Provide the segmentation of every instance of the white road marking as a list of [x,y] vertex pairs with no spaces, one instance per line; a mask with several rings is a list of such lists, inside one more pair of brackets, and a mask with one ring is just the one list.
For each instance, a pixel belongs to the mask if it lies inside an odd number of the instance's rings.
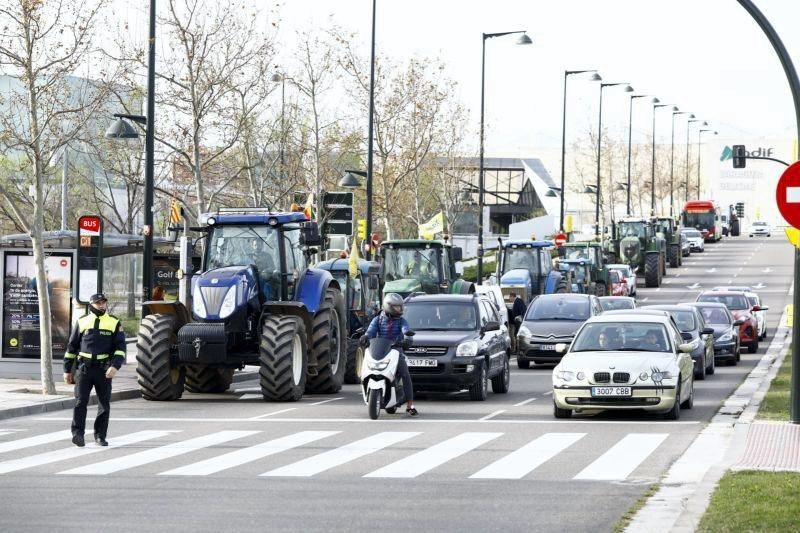
[[160,473],[159,475],[202,476],[208,475],[238,466],[273,455],[340,433],[339,431],[305,431],[275,439],[253,446],[235,451],[216,457]]
[[539,466],[584,437],[587,433],[547,433],[538,438],[470,476],[470,478],[489,479],[521,479]]
[[237,399],[242,400],[243,400],[263,399],[263,395],[261,394],[243,394]]
[[467,432],[439,443],[365,475],[368,478],[414,478],[430,470],[462,455],[485,443],[500,437],[504,433],[474,432]]
[[550,390],[543,393],[545,395],[552,395],[554,391]]
[[517,407],[526,405],[536,400],[536,398],[531,398],[513,405],[515,406],[513,407]]
[[577,480],[624,480],[667,438],[668,434],[659,433],[653,434],[640,434],[632,433],[627,435],[573,478]]
[[220,431],[211,434],[142,451],[134,454],[64,471],[58,473],[65,475],[105,475],[167,459],[193,452],[202,449],[259,433],[261,431]]
[[260,420],[264,418],[298,409],[296,408],[286,408],[288,409],[284,409],[267,413],[265,414],[256,416],[249,419],[250,420]]
[[338,448],[308,458],[265,473],[260,475],[274,477],[280,476],[301,477],[309,477],[319,473],[347,463],[378,451],[384,448],[419,435],[419,432],[382,432]]
[[338,398],[334,398],[321,401],[309,404],[311,406],[315,406],[339,400],[344,399],[343,397],[336,397]]
[[485,416],[479,419],[480,420],[482,421],[489,420],[507,411],[504,408],[503,410],[499,410]]
[[74,460],[83,456],[98,453],[109,450],[164,436],[172,431],[141,431],[111,439],[108,447],[102,447],[90,444],[82,448],[78,448],[71,444],[66,448],[0,463],[0,474],[6,473],[67,460]]
[[71,438],[72,435],[70,430],[63,430],[65,431],[60,431],[12,441],[8,442],[0,443],[0,453],[21,449]]

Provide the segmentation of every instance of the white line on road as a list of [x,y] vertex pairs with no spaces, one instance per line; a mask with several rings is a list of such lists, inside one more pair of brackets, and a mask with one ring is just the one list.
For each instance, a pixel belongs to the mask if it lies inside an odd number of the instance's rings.
[[499,410],[485,416],[479,419],[481,421],[489,420],[507,411],[504,408],[503,410]]
[[285,409],[271,412],[261,415],[250,418],[249,420],[260,420],[266,417],[287,412],[298,409],[296,408],[289,408]]
[[311,406],[315,406],[339,400],[344,399],[343,397],[336,397],[338,398],[334,398],[321,401],[309,404]]
[[204,476],[245,464],[301,446],[340,433],[339,431],[305,431],[275,439],[253,446],[235,451],[216,457],[160,473],[159,475]]
[[265,473],[260,476],[278,477],[276,476],[308,477],[355,460],[397,443],[407,440],[420,434],[419,432],[382,432],[349,444],[308,458]]
[[70,438],[72,436],[70,430],[63,430],[65,431],[60,431],[8,442],[0,443],[0,453],[4,453],[6,452],[49,443]]
[[554,391],[550,390],[543,393],[545,395],[552,395]]
[[83,456],[102,452],[108,450],[117,448],[164,436],[173,431],[142,431],[110,439],[109,447],[102,447],[90,444],[82,448],[77,448],[71,444],[66,448],[0,463],[0,474],[11,472],[66,460],[73,461]]
[[487,479],[520,479],[548,460],[575,443],[586,435],[586,433],[547,433],[502,458],[470,476],[470,478]]
[[515,406],[513,407],[517,407],[526,405],[536,400],[536,398],[531,398],[513,405]]
[[500,437],[504,433],[467,432],[439,443],[365,475],[368,478],[414,478],[430,470],[462,455],[490,441]]
[[631,473],[667,438],[668,434],[637,434],[633,433],[627,435],[573,478],[577,480],[624,480]]
[[238,431],[231,430],[215,432],[211,434],[146,450],[123,457],[117,458],[64,471],[58,473],[65,475],[105,475],[190,453],[198,450],[256,434],[261,431]]

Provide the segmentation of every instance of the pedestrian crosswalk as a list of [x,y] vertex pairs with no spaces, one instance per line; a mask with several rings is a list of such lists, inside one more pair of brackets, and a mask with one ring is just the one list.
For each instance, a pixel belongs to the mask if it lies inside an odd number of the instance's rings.
[[375,478],[399,478],[412,479],[439,474],[485,480],[518,480],[535,477],[542,470],[565,472],[567,478],[577,481],[623,481],[635,478],[636,472],[668,438],[668,433],[629,433],[612,438],[580,432],[550,432],[524,438],[501,432],[466,432],[444,435],[419,431],[383,431],[364,435],[362,431],[306,430],[277,435],[260,430],[227,430],[204,433],[196,428],[192,430],[150,429],[114,436],[106,448],[89,443],[81,449],[71,444],[69,431],[59,431],[15,439],[12,433],[0,435],[0,475],[26,470],[68,476],[100,476],[133,474],[167,476],[207,476],[227,472],[232,475],[252,475],[266,478],[311,477],[323,474]]

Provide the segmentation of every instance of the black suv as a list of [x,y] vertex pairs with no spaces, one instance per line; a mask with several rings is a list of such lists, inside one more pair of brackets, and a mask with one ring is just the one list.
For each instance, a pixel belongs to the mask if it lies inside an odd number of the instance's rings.
[[505,393],[509,390],[510,374],[510,340],[506,326],[489,299],[482,295],[457,295],[443,294],[412,296],[406,299],[405,317],[415,334],[412,347],[405,351],[415,390],[432,391],[456,391],[468,389],[471,400],[482,401],[486,399],[489,379],[494,393]]

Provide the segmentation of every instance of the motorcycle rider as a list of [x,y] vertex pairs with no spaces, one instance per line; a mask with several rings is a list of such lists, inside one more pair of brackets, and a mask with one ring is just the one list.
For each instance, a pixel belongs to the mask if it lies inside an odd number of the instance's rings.
[[[386,338],[396,343],[402,340],[406,332],[410,330],[409,324],[403,317],[404,305],[403,298],[395,293],[388,293],[383,300],[383,311],[372,320],[365,334],[361,339],[362,345],[367,345],[368,339],[379,338]],[[413,417],[418,416],[418,411],[414,408],[413,399],[413,386],[404,353],[401,348],[397,369],[397,376],[402,379],[408,414]]]

